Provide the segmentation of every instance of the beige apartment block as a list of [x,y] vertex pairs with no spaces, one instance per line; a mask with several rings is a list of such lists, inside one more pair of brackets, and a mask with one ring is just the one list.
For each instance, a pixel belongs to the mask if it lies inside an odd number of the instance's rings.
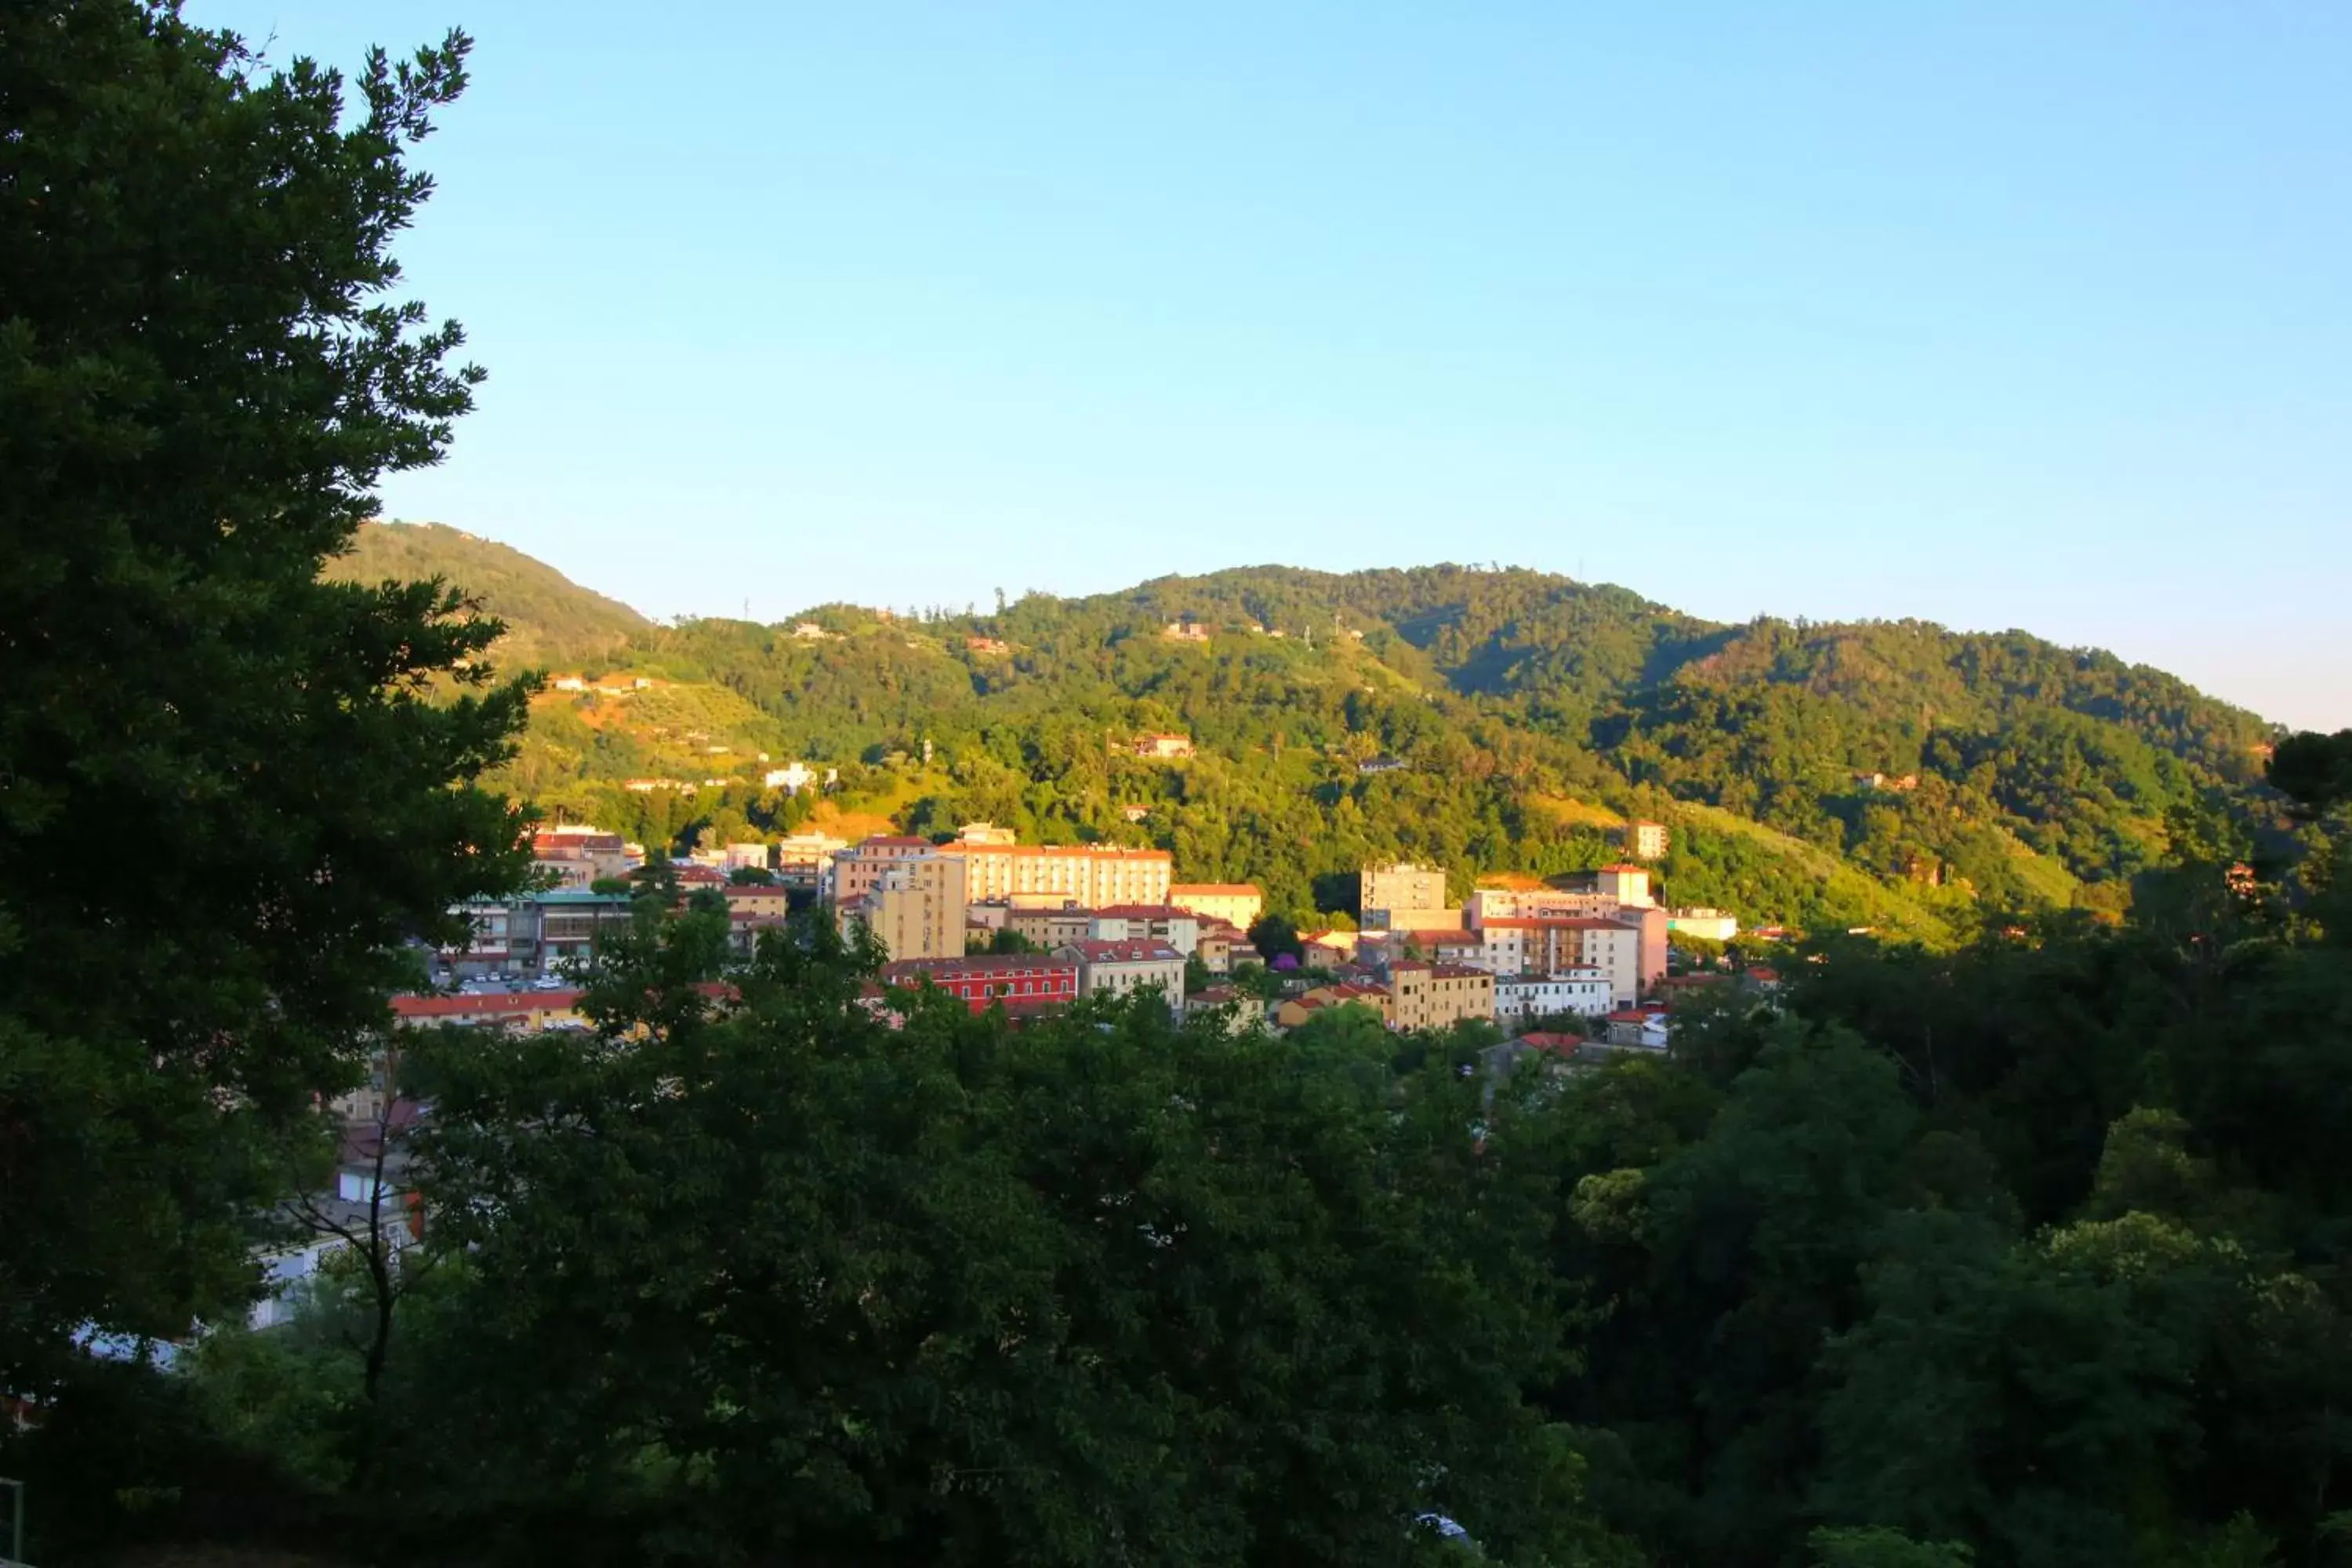
[[1388,1016],[1391,1026],[1400,1030],[1444,1028],[1465,1019],[1493,1020],[1496,1015],[1495,976],[1484,970],[1458,964],[1402,959],[1390,964],[1388,982],[1390,999]]
[[965,868],[958,858],[937,853],[902,858],[888,866],[863,896],[840,907],[844,923],[861,922],[882,942],[890,962],[962,957],[966,948]]

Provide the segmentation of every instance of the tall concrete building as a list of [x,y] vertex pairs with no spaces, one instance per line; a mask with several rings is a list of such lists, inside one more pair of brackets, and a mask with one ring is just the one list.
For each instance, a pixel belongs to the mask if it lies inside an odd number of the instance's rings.
[[965,867],[959,858],[936,853],[898,858],[881,869],[865,894],[839,907],[843,922],[861,922],[882,942],[889,961],[959,958],[965,952]]
[[1400,1030],[1443,1028],[1465,1020],[1494,1020],[1496,975],[1473,966],[1414,960],[1401,960],[1391,963],[1388,971],[1389,1006],[1387,1012],[1390,1027]]
[[936,853],[933,844],[917,836],[873,836],[833,853],[829,879],[824,889],[824,895],[837,906],[846,906],[860,900],[878,883],[886,870],[902,861]]
[[1365,865],[1360,868],[1359,908],[1363,925],[1377,929],[1428,929],[1460,922],[1434,918],[1446,914],[1446,876],[1443,868],[1430,868],[1409,862]]

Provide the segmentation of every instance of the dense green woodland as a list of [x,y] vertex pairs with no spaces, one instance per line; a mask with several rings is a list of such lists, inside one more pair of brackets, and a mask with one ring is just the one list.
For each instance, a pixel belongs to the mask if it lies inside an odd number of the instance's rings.
[[[520,631],[510,657],[651,677],[734,701],[679,710],[684,697],[542,702],[508,783],[541,802],[662,841],[793,826],[805,809],[745,784],[683,797],[632,795],[614,782],[662,770],[648,724],[853,767],[847,799],[931,832],[977,816],[1015,826],[1033,840],[1150,842],[1172,850],[1186,879],[1256,880],[1296,916],[1343,907],[1345,874],[1367,858],[1436,859],[1459,873],[1584,869],[1616,855],[1610,815],[1657,816],[1679,829],[1663,879],[1671,899],[1811,927],[1872,925],[1939,940],[1969,928],[1978,908],[2120,910],[2132,877],[2204,821],[2274,829],[2276,812],[2255,786],[2271,729],[2159,672],[2016,634],[1961,636],[1919,623],[1712,626],[1615,589],[1528,572],[1443,567],[1343,575],[1266,567],[1155,582],[1124,594],[1074,601],[1034,594],[987,615],[818,608],[807,616],[832,637],[719,619],[640,629],[616,647],[613,626],[536,577],[527,593],[506,593],[512,552],[446,529],[370,528],[354,560],[429,569],[469,589]],[[1157,729],[1190,733],[1201,754],[1181,766],[1135,760],[1124,742]],[[1205,646],[1163,637],[1165,624],[1189,616],[1213,631]],[[671,762],[692,783],[709,774],[699,748]],[[1401,760],[1402,770],[1360,773],[1372,758]]]
[[[31,1562],[112,1564],[130,1550],[254,1544],[336,1563],[1259,1567],[1408,1563],[1787,1568],[2318,1568],[2352,1560],[2352,735],[2274,737],[2164,677],[2034,643],[1902,626],[1707,627],[1622,594],[1520,573],[1232,574],[1074,604],[1032,596],[985,617],[816,612],[831,640],[718,622],[655,630],[454,534],[369,542],[378,479],[437,458],[481,375],[403,290],[391,248],[431,189],[409,160],[467,82],[464,36],[353,74],[266,62],[158,0],[55,0],[0,15],[0,1474],[27,1484]],[[1156,836],[1201,876],[1257,874],[1292,911],[1328,907],[1361,854],[1552,869],[1606,853],[1604,807],[1669,816],[1673,894],[1803,917],[1777,994],[1730,984],[1677,1006],[1673,1050],[1591,1065],[1507,1060],[1488,1026],[1401,1037],[1345,1008],[1283,1038],[1141,996],[1015,1027],[934,994],[868,994],[877,955],[812,921],[731,957],[722,900],[647,874],[631,921],[586,966],[588,1031],[393,1033],[386,1001],[460,898],[515,891],[529,873],[515,791],[601,804],[646,751],[720,773],[776,748],[841,761],[841,798],[931,829],[985,814],[1044,837]],[[348,1242],[278,1328],[248,1331],[265,1256],[326,1226]],[[527,651],[645,672],[624,710],[534,695],[508,668]],[[442,549],[473,551],[451,581],[551,605],[509,641],[436,574]],[[658,825],[691,836],[813,810],[741,791]],[[1163,768],[1121,755],[1127,733],[1182,725],[1203,754]],[[91,849],[140,825],[139,876],[94,875]],[[387,1201],[331,1205],[340,1151]],[[346,1125],[334,1099],[364,1089],[400,1113]],[[1157,637],[1179,615],[1219,628],[1205,647]]]

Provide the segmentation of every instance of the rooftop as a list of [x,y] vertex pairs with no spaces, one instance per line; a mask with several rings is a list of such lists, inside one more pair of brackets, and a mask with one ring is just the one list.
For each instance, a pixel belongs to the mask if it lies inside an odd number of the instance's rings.
[[1006,975],[1042,973],[1068,973],[1073,967],[1071,961],[1032,953],[908,959],[885,963],[879,974],[888,984],[908,984],[926,975]]
[[1075,951],[1087,963],[1158,962],[1181,961],[1183,955],[1169,943],[1150,940],[1114,941],[1083,940],[1065,944],[1064,951]]

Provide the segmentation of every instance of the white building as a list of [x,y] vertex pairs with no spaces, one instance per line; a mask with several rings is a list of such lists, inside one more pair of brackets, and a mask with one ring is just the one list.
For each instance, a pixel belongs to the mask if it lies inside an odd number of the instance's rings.
[[1739,926],[1737,917],[1719,910],[1702,906],[1668,911],[1667,927],[1670,933],[1676,933],[1713,942],[1730,942],[1738,935]]
[[1612,1005],[1629,1005],[1638,998],[1643,982],[1642,930],[1637,926],[1606,919],[1489,919],[1477,931],[1484,942],[1475,963],[1499,976],[1543,976],[1580,970],[1598,970],[1609,976]]
[[[782,768],[767,770],[762,776],[763,788],[781,789],[793,795],[819,783],[818,773],[801,761],[793,761]],[[827,784],[836,782],[837,771],[828,767],[824,772],[822,782]]]
[[1079,962],[1079,988],[1082,995],[1106,994],[1122,996],[1150,988],[1159,988],[1171,1010],[1181,1013],[1183,1005],[1185,957],[1165,941],[1102,941],[1090,939],[1068,943],[1056,949],[1055,956]]
[[1520,976],[1497,980],[1496,990],[1496,1015],[1498,1022],[1509,1026],[1570,1013],[1590,1017],[1605,1016],[1612,1009],[1612,982],[1606,971],[1589,968],[1566,971],[1549,976]]

